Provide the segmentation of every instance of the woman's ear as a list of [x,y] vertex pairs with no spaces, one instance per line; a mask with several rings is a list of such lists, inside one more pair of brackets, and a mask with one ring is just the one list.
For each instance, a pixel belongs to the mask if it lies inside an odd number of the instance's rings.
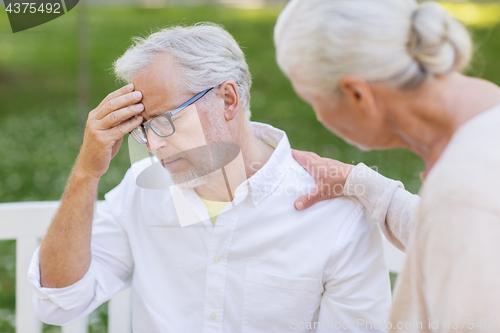
[[227,80],[220,86],[219,90],[219,94],[222,98],[224,103],[224,116],[227,121],[234,119],[237,113],[239,106],[240,101],[237,86],[232,80]]
[[365,116],[369,117],[373,117],[377,112],[376,103],[374,93],[369,84],[364,80],[358,77],[354,76],[345,76],[340,79],[338,84],[338,88],[341,95],[343,96],[353,109],[358,111]]

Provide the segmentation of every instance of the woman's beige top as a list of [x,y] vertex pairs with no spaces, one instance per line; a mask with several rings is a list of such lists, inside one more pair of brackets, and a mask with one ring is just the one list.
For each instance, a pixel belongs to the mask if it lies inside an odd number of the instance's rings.
[[[404,268],[397,280],[389,326],[407,332],[423,332],[427,331],[446,332],[500,332],[500,104],[466,122],[455,134],[437,163],[428,175],[420,191],[421,199],[420,206],[417,198],[403,190],[402,185],[372,172],[372,177],[382,177],[377,182],[368,177],[359,175],[366,166],[358,165],[346,183],[345,195],[354,195],[354,187],[362,185],[368,188],[364,195],[356,195],[380,225],[386,237],[401,249],[406,249],[407,257]],[[415,218],[410,217],[417,210]]]

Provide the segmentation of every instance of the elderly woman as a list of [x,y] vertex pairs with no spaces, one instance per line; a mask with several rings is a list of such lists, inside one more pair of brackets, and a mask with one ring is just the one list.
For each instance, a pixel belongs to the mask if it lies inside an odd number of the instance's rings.
[[[393,328],[415,331],[437,329],[441,331],[473,329],[484,331],[500,330],[500,194],[500,88],[493,83],[461,74],[471,58],[472,44],[467,30],[437,3],[425,3],[419,6],[412,0],[292,0],[280,16],[275,29],[275,41],[279,66],[290,79],[297,94],[314,108],[318,120],[334,133],[363,150],[406,147],[421,157],[425,163],[424,184],[420,191],[421,201],[407,250],[407,261],[397,283],[390,323]],[[330,165],[336,162],[318,157],[298,154],[297,158],[304,164],[307,158],[314,165]],[[325,183],[334,181],[325,175],[319,179]],[[323,193],[323,199],[335,193]],[[397,205],[406,205],[401,199]]]

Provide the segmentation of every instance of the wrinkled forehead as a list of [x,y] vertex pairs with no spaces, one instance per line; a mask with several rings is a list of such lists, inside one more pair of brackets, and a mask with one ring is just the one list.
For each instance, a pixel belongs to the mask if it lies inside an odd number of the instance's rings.
[[173,57],[167,53],[162,53],[155,57],[147,69],[139,73],[134,77],[133,81],[136,90],[142,91],[143,97],[142,102],[144,105],[144,114],[150,118],[163,113],[174,109],[191,97],[189,93],[185,89],[182,83],[181,74]]

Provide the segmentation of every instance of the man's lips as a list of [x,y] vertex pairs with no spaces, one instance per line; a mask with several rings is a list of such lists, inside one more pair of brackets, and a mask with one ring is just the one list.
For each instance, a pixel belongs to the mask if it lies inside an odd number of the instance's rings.
[[178,158],[172,159],[163,159],[162,158],[161,163],[164,167],[172,164],[177,161],[181,160],[183,158],[179,157]]
[[173,162],[182,158],[186,157],[184,154],[180,153],[168,154],[164,154],[159,153],[155,154],[157,159],[162,163],[167,164]]

